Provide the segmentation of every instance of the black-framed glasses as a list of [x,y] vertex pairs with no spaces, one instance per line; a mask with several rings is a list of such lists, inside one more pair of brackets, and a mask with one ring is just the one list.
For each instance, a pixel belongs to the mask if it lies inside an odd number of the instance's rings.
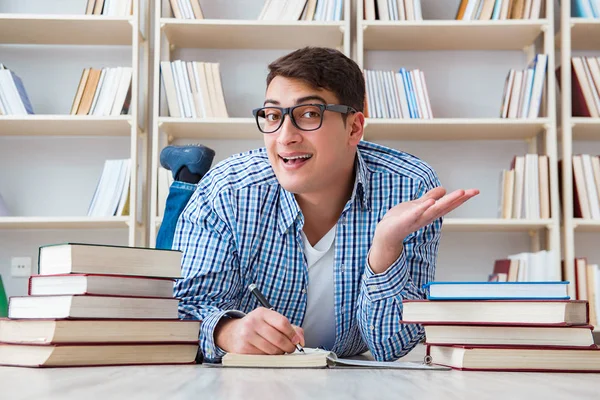
[[292,124],[297,128],[303,131],[313,131],[318,129],[322,126],[324,112],[327,110],[344,114],[357,111],[352,107],[344,105],[330,104],[302,104],[287,108],[274,106],[268,106],[255,109],[252,112],[255,117],[258,128],[264,134],[273,133],[279,129],[282,125],[286,115],[290,116]]

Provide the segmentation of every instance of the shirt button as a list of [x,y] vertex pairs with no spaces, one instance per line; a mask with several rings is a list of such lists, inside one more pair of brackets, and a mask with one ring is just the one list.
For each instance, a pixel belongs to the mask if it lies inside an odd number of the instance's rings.
[[344,271],[345,267],[343,263],[340,267],[341,271]]
[[370,330],[374,330],[374,326],[372,324],[370,327]]
[[305,288],[303,290],[302,288],[302,293],[305,294],[307,293],[305,292],[307,292]]

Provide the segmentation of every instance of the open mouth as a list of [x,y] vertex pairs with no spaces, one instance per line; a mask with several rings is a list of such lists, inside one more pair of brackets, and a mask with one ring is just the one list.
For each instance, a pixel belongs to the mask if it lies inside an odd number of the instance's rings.
[[284,157],[280,156],[280,157],[286,165],[299,165],[304,163],[309,160],[313,156],[309,154],[305,154],[307,155],[301,155],[288,157]]

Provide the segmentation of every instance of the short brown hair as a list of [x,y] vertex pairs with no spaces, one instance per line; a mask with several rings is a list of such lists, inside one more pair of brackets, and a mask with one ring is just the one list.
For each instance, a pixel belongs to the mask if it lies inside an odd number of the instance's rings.
[[315,88],[323,88],[334,93],[342,105],[348,105],[362,112],[364,107],[365,89],[365,81],[361,70],[357,64],[341,52],[332,48],[314,47],[304,47],[281,57],[269,64],[269,73],[267,77],[267,87],[276,76],[301,80]]

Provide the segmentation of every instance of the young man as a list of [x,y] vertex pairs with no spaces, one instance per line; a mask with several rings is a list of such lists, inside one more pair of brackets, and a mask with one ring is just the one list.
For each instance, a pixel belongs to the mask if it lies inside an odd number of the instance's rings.
[[[342,356],[351,356],[370,350],[376,360],[395,360],[410,351],[424,334],[421,326],[401,323],[403,299],[424,298],[423,284],[433,280],[443,216],[477,194],[477,190],[457,190],[447,195],[432,168],[413,155],[363,141],[365,84],[361,69],[341,52],[325,48],[303,48],[283,57],[270,64],[264,105],[253,112],[265,142],[265,148],[230,157],[210,170],[198,184],[178,220],[174,235],[173,248],[183,251],[182,273],[184,278],[176,283],[174,295],[180,299],[180,318],[203,320],[199,337],[202,352],[206,361],[217,363],[226,352],[280,354],[295,351],[295,345],[326,348]],[[274,308],[263,308],[247,288],[254,283]]]

